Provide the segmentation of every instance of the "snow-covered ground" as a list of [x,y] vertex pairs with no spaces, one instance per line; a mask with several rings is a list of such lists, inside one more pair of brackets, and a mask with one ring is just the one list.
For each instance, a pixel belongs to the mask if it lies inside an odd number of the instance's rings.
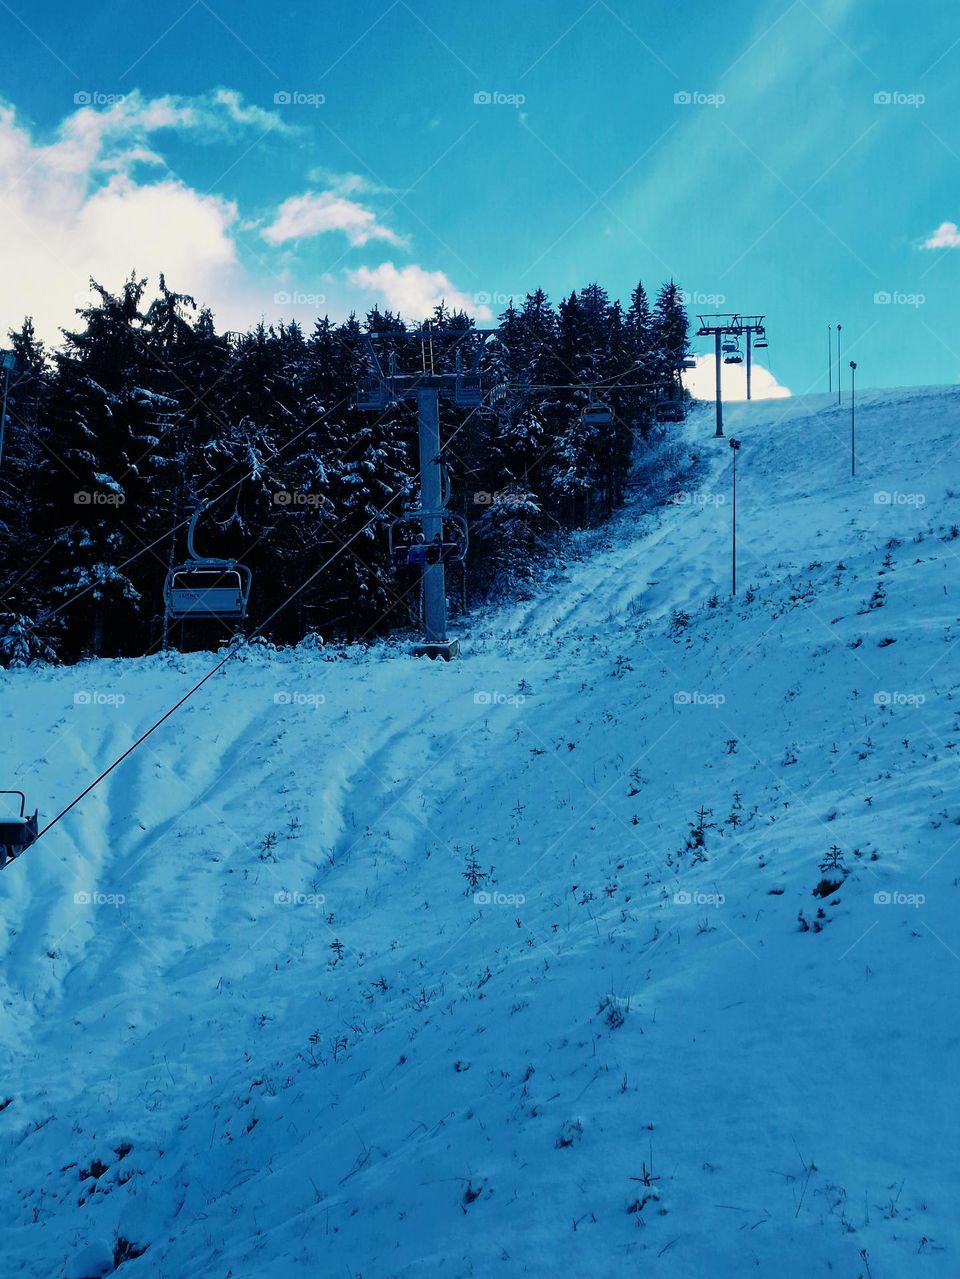
[[[957,1065],[960,1042],[960,815],[957,644],[960,639],[960,390],[934,388],[860,395],[857,478],[850,477],[849,412],[824,396],[744,405],[728,412],[728,434],[738,435],[739,595],[730,598],[731,451],[701,409],[684,430],[702,459],[697,478],[667,506],[629,506],[609,527],[574,538],[575,556],[534,600],[481,614],[465,630],[462,662],[417,662],[393,644],[364,651],[250,651],[225,669],[38,845],[0,875],[0,1146],[3,1274],[97,1276],[117,1258],[129,1279],[552,1275],[940,1277],[960,1274]],[[0,785],[23,786],[49,818],[189,686],[211,660],[199,654],[0,674]]]

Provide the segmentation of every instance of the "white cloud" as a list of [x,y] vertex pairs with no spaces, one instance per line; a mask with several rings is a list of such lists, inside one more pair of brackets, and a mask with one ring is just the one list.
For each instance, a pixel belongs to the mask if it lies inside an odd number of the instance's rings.
[[[301,239],[335,230],[356,246],[378,241],[401,242],[356,196],[374,193],[358,175],[330,175],[324,192],[283,200],[264,231],[228,198],[192,187],[171,171],[164,154],[170,142],[216,143],[244,134],[255,144],[265,130],[293,131],[270,112],[244,104],[236,93],[222,90],[192,98],[169,96],[149,100],[136,92],[106,107],[79,105],[50,136],[39,138],[7,105],[0,103],[0,335],[32,314],[39,335],[53,345],[61,341],[60,329],[74,327],[76,309],[90,303],[89,277],[116,292],[132,270],[155,286],[162,271],[172,287],[188,292],[214,309],[220,328],[245,329],[262,319],[297,318],[308,325],[319,312],[342,318],[357,305],[358,292],[383,291],[394,304],[422,318],[440,298],[484,316],[441,272],[389,264],[359,272],[324,273],[311,266],[306,247],[295,263],[289,251]],[[239,252],[260,232],[263,256]]]
[[262,237],[272,244],[277,245],[334,231],[343,232],[353,246],[361,246],[373,239],[381,239],[397,245],[401,243],[400,238],[392,231],[378,223],[376,216],[371,210],[332,191],[309,193],[289,198],[281,204],[272,223],[262,230]]
[[475,298],[458,291],[443,271],[428,271],[417,265],[409,265],[399,269],[391,262],[386,262],[375,268],[362,267],[347,272],[348,280],[361,289],[374,294],[386,308],[419,322],[428,316],[442,300],[450,310],[462,309],[477,319],[487,320],[493,317],[488,305],[477,305]]
[[[715,357],[713,353],[696,357],[696,368],[684,374],[685,384],[694,398],[715,402]],[[793,395],[789,388],[779,383],[774,375],[754,358],[751,371],[751,386],[752,398],[756,400],[786,398]],[[724,401],[746,401],[746,365],[723,365],[722,367],[722,393]]]
[[257,284],[240,269],[235,238],[238,211],[232,201],[193,189],[171,174],[152,144],[152,135],[163,130],[187,131],[200,142],[259,127],[270,117],[259,109],[244,107],[236,94],[220,91],[194,99],[166,97],[147,101],[137,92],[103,110],[82,106],[67,117],[50,140],[37,141],[9,107],[0,107],[0,275],[4,279],[2,329],[19,326],[25,314],[33,315],[39,334],[55,344],[61,326],[71,328],[75,310],[89,299],[89,276],[115,291],[133,269],[155,284],[161,271],[166,272],[171,284],[217,305],[222,323],[254,323],[265,310]]
[[955,222],[944,221],[920,247],[929,250],[960,247],[960,228]]

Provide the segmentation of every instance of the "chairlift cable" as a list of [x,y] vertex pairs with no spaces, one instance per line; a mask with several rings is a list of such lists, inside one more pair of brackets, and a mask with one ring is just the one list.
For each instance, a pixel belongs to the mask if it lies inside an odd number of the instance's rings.
[[33,843],[37,842],[58,823],[147,739],[231,660],[254,639],[299,595],[321,574],[397,500],[403,490],[397,490],[383,507],[379,508],[365,523],[263,620],[251,635],[240,640],[194,685],[119,756],[91,782],[64,808],[39,831]]

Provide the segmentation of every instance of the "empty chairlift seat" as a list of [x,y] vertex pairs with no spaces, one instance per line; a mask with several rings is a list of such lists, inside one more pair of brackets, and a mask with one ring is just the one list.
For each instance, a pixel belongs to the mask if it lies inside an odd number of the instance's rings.
[[245,566],[230,562],[214,563],[190,563],[178,566],[168,575],[165,593],[167,609],[171,618],[177,620],[186,618],[241,619],[246,615],[252,576],[250,570]]
[[587,404],[582,413],[581,418],[584,425],[605,427],[613,424],[613,413],[608,405],[600,401],[592,401]]
[[187,534],[188,561],[170,568],[164,583],[164,604],[169,618],[174,620],[195,619],[226,619],[241,620],[246,616],[252,582],[252,572],[248,567],[234,560],[199,556],[195,550],[194,537],[197,521],[206,507],[205,503],[199,506],[191,518]]
[[25,815],[26,800],[22,791],[0,791],[0,797],[13,796],[19,799],[19,812],[14,812],[5,807],[0,812],[0,868],[34,842],[38,833],[38,812],[29,817]]

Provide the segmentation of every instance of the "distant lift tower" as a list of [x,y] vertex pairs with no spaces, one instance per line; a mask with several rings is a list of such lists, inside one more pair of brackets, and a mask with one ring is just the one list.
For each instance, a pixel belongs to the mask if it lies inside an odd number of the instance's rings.
[[723,438],[721,364],[741,364],[745,361],[740,350],[740,340],[744,339],[746,358],[746,377],[747,399],[752,399],[751,373],[752,374],[752,349],[766,349],[768,345],[763,315],[717,314],[698,316],[700,326],[697,333],[699,337],[713,336],[715,340],[716,386],[716,425],[715,438]]
[[[357,408],[382,412],[395,402],[416,401],[418,413],[421,509],[404,513],[406,519],[419,518],[424,542],[428,546],[444,539],[444,511],[449,494],[445,484],[440,442],[439,401],[444,397],[460,407],[481,408],[485,396],[479,366],[483,345],[494,329],[431,329],[431,339],[457,340],[455,372],[436,373],[425,355],[421,373],[407,374],[397,373],[395,356],[391,352],[388,369],[384,372],[370,336],[366,344],[375,373],[363,379],[357,389]],[[424,641],[413,646],[413,655],[450,660],[460,654],[459,641],[447,637],[445,570],[443,553],[424,564],[422,575]],[[471,341],[471,356],[465,368],[459,343]],[[420,332],[409,333],[410,342],[422,342]],[[386,339],[396,342],[397,333],[384,333]]]

